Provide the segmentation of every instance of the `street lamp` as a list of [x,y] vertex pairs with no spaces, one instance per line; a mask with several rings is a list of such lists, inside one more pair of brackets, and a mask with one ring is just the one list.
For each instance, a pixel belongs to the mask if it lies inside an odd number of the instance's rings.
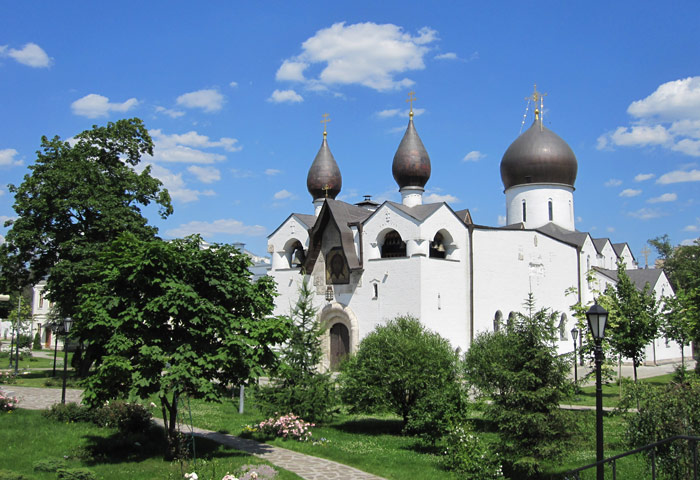
[[603,447],[603,416],[602,393],[601,368],[603,357],[602,347],[601,345],[609,312],[595,302],[593,306],[586,312],[589,328],[595,343],[596,388],[596,444],[597,480],[604,480]]
[[[573,359],[575,378],[575,384],[578,385],[577,366],[577,340],[579,332],[579,331],[575,326],[571,331],[571,333],[573,341],[574,350],[573,354]],[[578,389],[577,385],[576,388]]]
[[63,376],[62,397],[61,403],[65,404],[66,389],[67,367],[67,340],[68,334],[72,326],[73,322],[72,318],[66,317],[63,322],[64,342],[64,372]]
[[333,301],[334,297],[334,294],[332,286],[327,286],[327,288],[325,294],[325,298],[329,303]]
[[58,323],[54,321],[54,322],[51,323],[50,327],[52,334],[53,332],[55,342],[54,353],[54,357],[53,370],[52,377],[55,377],[56,369],[57,347],[57,345],[59,329],[60,328]]

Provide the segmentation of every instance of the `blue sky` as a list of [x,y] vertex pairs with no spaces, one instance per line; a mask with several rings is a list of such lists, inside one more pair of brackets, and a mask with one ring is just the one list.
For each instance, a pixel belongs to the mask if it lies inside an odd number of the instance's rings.
[[[354,203],[371,194],[374,200],[400,200],[391,172],[392,159],[407,123],[407,92],[415,90],[416,127],[431,157],[433,174],[426,187],[427,201],[447,201],[455,210],[469,208],[476,223],[497,226],[505,217],[505,202],[499,169],[501,156],[519,133],[534,82],[544,93],[544,123],[569,143],[580,162],[575,194],[577,229],[618,242],[627,240],[639,261],[646,240],[667,233],[674,243],[688,242],[700,235],[700,14],[699,2],[392,2],[230,2],[3,2],[0,22],[0,219],[13,218],[12,198],[5,185],[20,182],[34,158],[42,135],[69,138],[93,125],[135,116],[144,120],[156,143],[155,157],[144,159],[171,192],[176,213],[163,222],[149,209],[147,214],[166,239],[199,231],[208,241],[245,243],[254,253],[266,252],[266,237],[292,212],[313,213],[311,198],[306,189],[306,174],[322,141],[322,114],[329,113],[328,140],[344,179],[339,199]],[[532,122],[532,106],[524,128]]]

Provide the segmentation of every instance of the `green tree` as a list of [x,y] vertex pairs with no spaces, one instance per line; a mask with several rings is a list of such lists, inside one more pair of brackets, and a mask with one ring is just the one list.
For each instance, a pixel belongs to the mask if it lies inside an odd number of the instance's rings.
[[270,316],[273,308],[274,281],[266,276],[252,283],[248,258],[232,246],[214,244],[205,250],[198,235],[168,242],[157,240],[143,240],[130,233],[125,233],[99,254],[88,275],[94,281],[81,287],[78,296],[78,321],[74,327],[79,337],[95,339],[105,350],[103,360],[86,380],[83,401],[94,407],[114,398],[127,397],[146,399],[153,395],[159,397],[171,454],[176,454],[178,399],[184,396],[216,402],[229,395],[227,386],[241,384],[257,377],[276,363],[277,355],[273,347],[284,342],[288,331],[288,319]]
[[46,277],[48,294],[51,301],[57,303],[63,316],[74,316],[77,287],[93,280],[89,276],[93,261],[101,250],[122,232],[127,231],[141,238],[152,238],[158,229],[147,225],[140,208],[154,202],[160,205],[160,215],[164,218],[173,212],[169,196],[159,180],[152,177],[148,166],[139,173],[133,169],[140,162],[141,156],[153,154],[153,142],[141,120],[134,118],[110,123],[103,127],[96,126],[77,135],[73,144],[56,137],[50,140],[43,136],[37,158],[19,186],[9,185],[9,191],[14,194],[14,209],[18,217],[5,223],[10,229],[0,250],[0,265],[6,289],[24,287]]
[[641,291],[637,288],[626,273],[624,262],[618,262],[617,270],[618,282],[613,286],[609,284],[604,293],[609,310],[611,324],[609,330],[606,326],[606,336],[613,350],[623,356],[632,360],[634,373],[634,380],[637,381],[637,368],[644,360],[646,346],[658,336],[660,320],[657,301],[648,282]]
[[271,415],[276,412],[285,413],[293,413],[308,421],[316,422],[328,420],[336,403],[335,387],[330,372],[324,373],[318,371],[322,356],[321,341],[322,329],[317,318],[317,308],[313,306],[313,290],[306,278],[299,287],[299,296],[290,313],[292,324],[289,339],[280,350],[280,363],[271,376],[269,385],[259,388],[257,398],[264,413]]
[[498,450],[514,478],[536,477],[541,470],[542,461],[558,456],[575,430],[569,416],[559,408],[561,401],[572,392],[573,384],[567,377],[570,367],[570,359],[558,356],[556,347],[557,331],[550,309],[535,310],[534,298],[531,293],[525,303],[526,314],[518,314],[509,329],[479,334],[465,356],[464,365],[467,378],[482,396],[492,401],[485,405],[484,415],[496,426],[499,435]]
[[377,327],[362,340],[357,351],[343,366],[340,380],[342,398],[357,411],[371,411],[381,409],[389,410],[401,416],[405,426],[409,420],[412,411],[418,403],[434,393],[451,389],[457,381],[457,355],[451,347],[449,341],[437,334],[429,331],[415,317],[399,317]]
[[684,347],[688,345],[693,337],[695,325],[693,319],[694,317],[692,303],[687,297],[688,294],[683,290],[679,290],[677,294],[673,296],[663,297],[662,302],[663,307],[662,314],[661,329],[667,338],[676,342],[681,346],[682,371],[685,372]]

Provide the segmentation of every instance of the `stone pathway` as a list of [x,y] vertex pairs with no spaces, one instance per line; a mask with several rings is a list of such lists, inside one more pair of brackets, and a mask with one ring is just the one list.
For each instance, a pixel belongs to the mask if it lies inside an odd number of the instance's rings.
[[[298,475],[302,478],[308,480],[385,480],[382,478],[336,462],[303,454],[282,448],[243,438],[202,429],[194,427],[195,435],[256,456]],[[15,396],[19,398],[21,408],[37,410],[48,408],[52,405],[61,401],[61,389],[56,389],[2,385],[0,389],[4,395]],[[75,389],[66,389],[66,402],[80,402],[83,390]],[[155,419],[155,423],[162,426],[162,419]]]

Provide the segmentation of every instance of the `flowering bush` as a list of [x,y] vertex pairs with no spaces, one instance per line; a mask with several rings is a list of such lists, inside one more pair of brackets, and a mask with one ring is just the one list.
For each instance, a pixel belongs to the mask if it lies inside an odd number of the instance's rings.
[[16,377],[13,372],[0,372],[0,384],[12,384],[16,383]]
[[19,402],[19,401],[16,397],[12,397],[6,396],[0,392],[0,412],[9,412],[16,408]]
[[498,454],[492,452],[488,445],[476,435],[460,426],[452,428],[446,438],[446,444],[444,462],[446,467],[461,474],[464,479],[484,480],[489,479],[504,479],[501,465]]
[[[228,472],[220,480],[272,480],[277,476],[278,472],[273,468],[267,465],[256,465],[248,464],[243,466],[237,471],[239,476],[238,477]],[[185,473],[183,478],[190,480],[199,480],[199,476],[195,471],[190,473]]]
[[256,425],[260,431],[265,434],[269,434],[283,438],[292,438],[301,441],[308,441],[312,435],[310,428],[316,425],[308,422],[291,413],[290,414],[281,416],[278,418],[270,418]]

